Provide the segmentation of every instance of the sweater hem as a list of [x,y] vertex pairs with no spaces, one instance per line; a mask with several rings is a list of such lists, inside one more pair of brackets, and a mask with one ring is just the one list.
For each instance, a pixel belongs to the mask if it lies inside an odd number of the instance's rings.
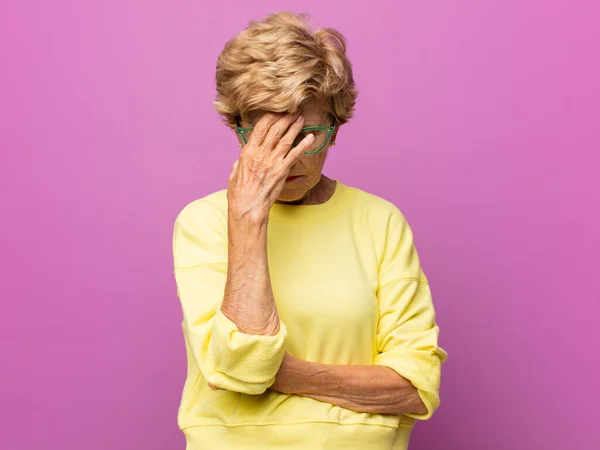
[[402,424],[394,426],[384,424],[359,422],[353,423],[341,423],[335,420],[329,421],[325,421],[321,420],[317,421],[311,420],[306,421],[286,422],[285,423],[277,422],[244,423],[223,423],[213,424],[201,423],[195,424],[179,425],[180,430],[184,430],[189,428],[206,427],[222,427],[231,428],[252,427],[275,426],[283,427],[284,426],[288,426],[312,424],[334,425],[343,426],[359,426],[370,427],[374,426],[379,427],[395,429],[399,427],[408,427],[412,429],[414,425],[406,425]]
[[327,422],[319,421],[307,421],[305,422],[269,424],[265,423],[251,425],[235,424],[223,424],[191,426],[182,428],[187,442],[187,450],[212,450],[216,448],[225,449],[262,450],[282,449],[293,450],[407,450],[412,429],[408,427],[399,427],[377,424]]

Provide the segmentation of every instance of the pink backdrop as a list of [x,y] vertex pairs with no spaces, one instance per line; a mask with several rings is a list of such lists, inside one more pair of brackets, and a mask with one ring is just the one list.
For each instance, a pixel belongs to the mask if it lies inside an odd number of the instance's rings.
[[226,3],[154,0],[20,1],[0,3],[0,128],[2,209],[0,351],[0,448],[9,450],[183,449],[184,441],[176,425],[176,412],[185,372],[179,308],[172,271],[171,236],[174,217],[187,202],[225,186],[237,149],[235,137],[221,124],[212,109],[215,60],[225,41],[253,19],[281,9],[312,12],[317,24],[339,28],[347,36],[360,94],[356,118],[342,129],[325,173],[397,203],[412,224],[426,271],[432,283],[442,332],[441,343],[451,353],[443,377],[442,406],[435,418],[415,430],[412,450],[563,450],[600,448],[597,402],[600,397],[598,220],[600,8],[596,1],[450,1],[302,2],[265,1]]

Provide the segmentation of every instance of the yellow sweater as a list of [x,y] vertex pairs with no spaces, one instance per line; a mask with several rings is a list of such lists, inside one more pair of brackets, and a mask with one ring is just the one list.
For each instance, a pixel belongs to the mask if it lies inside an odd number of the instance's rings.
[[[183,310],[183,326],[188,358],[188,370],[177,422],[187,438],[187,450],[247,450],[293,449],[396,450],[406,449],[415,419],[428,419],[439,404],[440,367],[447,355],[438,345],[438,332],[428,282],[421,268],[409,226],[398,209],[387,200],[338,182],[333,196],[324,204],[297,206],[274,204],[271,210],[268,231],[268,259],[273,291],[281,322],[280,332],[274,336],[244,335],[220,310],[227,270],[227,197],[223,190],[192,202],[183,209],[175,221],[173,241],[174,262],[177,291]],[[328,364],[360,365],[371,364],[388,366],[414,384],[429,412],[425,415],[387,415],[360,413],[302,396],[281,394],[270,390],[285,351],[301,359]],[[211,390],[208,382],[223,389]]]

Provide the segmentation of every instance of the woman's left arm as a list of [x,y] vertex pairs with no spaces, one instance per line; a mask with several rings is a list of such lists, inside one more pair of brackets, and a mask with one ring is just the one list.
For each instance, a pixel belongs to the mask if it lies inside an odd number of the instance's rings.
[[272,389],[284,393],[302,395],[360,412],[387,414],[404,414],[423,420],[430,418],[439,405],[439,393],[441,366],[448,356],[438,345],[439,328],[435,322],[435,314],[427,280],[410,279],[394,281],[379,289],[380,313],[377,337],[378,354],[374,358],[373,365],[334,365],[305,361],[286,354],[278,372]]
[[385,237],[384,250],[379,270],[379,283],[377,291],[378,315],[376,342],[377,351],[372,366],[331,365],[308,362],[287,357],[276,376],[275,389],[307,396],[361,412],[387,414],[405,414],[413,418],[423,420],[430,418],[440,403],[439,394],[441,366],[448,356],[438,345],[439,328],[435,321],[435,313],[428,281],[421,269],[420,263],[413,241],[412,231],[399,210],[393,209],[388,217],[386,230],[377,235]]
[[419,395],[417,390],[412,383],[388,367],[383,366],[351,365],[331,365],[305,361],[286,354],[281,365],[274,384],[271,389],[283,393],[301,395],[342,407],[360,412],[383,414],[426,414],[427,410]]

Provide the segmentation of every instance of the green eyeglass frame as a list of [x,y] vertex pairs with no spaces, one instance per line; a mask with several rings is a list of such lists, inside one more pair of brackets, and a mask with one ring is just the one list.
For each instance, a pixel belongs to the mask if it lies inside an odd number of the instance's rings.
[[[308,152],[304,152],[304,154],[316,154],[323,150],[329,141],[330,138],[335,131],[335,119],[332,119],[332,123],[329,127],[325,126],[310,126],[302,128],[300,132],[311,131],[325,131],[327,134],[326,138],[323,144],[316,150]],[[242,138],[245,146],[248,143],[246,133],[254,130],[254,127],[248,127],[244,128],[240,126],[239,122],[237,122],[237,132]],[[299,144],[293,143],[292,148],[297,146]]]

